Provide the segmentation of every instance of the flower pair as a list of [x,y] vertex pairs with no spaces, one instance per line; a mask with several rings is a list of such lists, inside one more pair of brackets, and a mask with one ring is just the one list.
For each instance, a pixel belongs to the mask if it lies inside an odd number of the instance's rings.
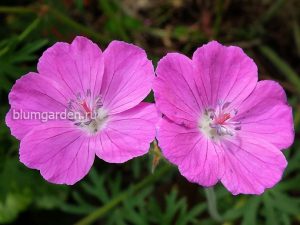
[[[57,43],[44,52],[38,63],[38,73],[29,73],[17,81],[9,95],[11,108],[6,117],[6,122],[14,136],[20,140],[20,161],[30,168],[38,169],[46,180],[60,184],[74,184],[85,176],[92,166],[95,155],[107,162],[114,163],[121,163],[148,152],[150,144],[156,136],[163,153],[168,160],[178,166],[182,175],[192,182],[205,186],[212,186],[220,180],[233,194],[244,193],[259,194],[279,181],[287,164],[284,156],[280,150],[292,144],[294,138],[292,113],[283,90],[277,83],[270,81],[257,81],[257,69],[255,63],[237,47],[225,47],[214,41],[198,49],[191,60],[180,54],[170,53],[158,62],[155,76],[153,66],[142,49],[133,45],[114,40],[103,53],[97,45],[83,37],[77,37],[71,44]],[[154,104],[141,102],[153,88],[157,109]],[[41,121],[41,113],[46,113],[46,121]],[[20,114],[27,114],[27,119],[20,119]]]

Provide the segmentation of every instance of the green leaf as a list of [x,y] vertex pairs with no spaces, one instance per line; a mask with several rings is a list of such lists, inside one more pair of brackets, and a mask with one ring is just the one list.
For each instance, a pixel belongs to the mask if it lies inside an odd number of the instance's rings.
[[266,221],[266,225],[279,225],[278,220],[276,216],[275,210],[273,205],[272,202],[271,198],[268,191],[263,194],[263,198],[265,209]]
[[299,199],[295,199],[294,197],[290,197],[283,193],[278,192],[274,192],[273,195],[273,199],[272,197],[273,204],[280,212],[284,212],[295,216],[299,215],[300,211],[300,203]]
[[250,225],[257,224],[257,214],[259,205],[261,201],[261,198],[259,197],[251,197],[249,201],[247,202],[247,206],[245,207],[243,220],[242,225]]
[[30,203],[32,199],[29,193],[22,193],[17,194],[9,193],[9,195],[8,193],[4,202],[0,202],[0,223],[7,223],[11,222],[16,219],[16,218],[21,211],[25,210]]

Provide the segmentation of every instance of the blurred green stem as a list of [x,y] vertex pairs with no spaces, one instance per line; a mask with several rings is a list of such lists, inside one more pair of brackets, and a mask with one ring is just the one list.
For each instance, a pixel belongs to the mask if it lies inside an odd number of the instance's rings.
[[300,122],[300,110],[297,108],[295,111],[294,122],[294,126],[296,130],[297,131],[298,131]]
[[13,13],[22,14],[35,13],[35,10],[31,8],[27,7],[20,7],[4,6],[0,6],[0,13]]
[[261,17],[261,21],[262,23],[266,23],[270,21],[271,21],[271,20],[276,13],[281,10],[283,6],[286,1],[284,0],[279,0],[275,1],[271,1],[272,3],[270,8],[264,13],[262,19]]
[[22,41],[40,24],[41,20],[40,16],[39,18],[38,16],[22,33],[18,36],[18,40],[21,42]]
[[42,5],[39,7],[34,6],[22,7],[21,7],[0,6],[0,13],[23,13],[21,14],[35,13],[42,16],[47,13],[53,16],[53,18],[67,26],[94,39],[101,42],[102,43],[107,43],[108,39],[102,35],[101,35],[88,27],[81,24],[77,22],[64,13],[56,9],[50,5]]
[[300,79],[297,73],[283,60],[270,48],[262,45],[262,46],[259,47],[260,52],[271,62],[274,67],[278,69],[295,88],[295,90],[299,95],[300,93]]
[[56,19],[67,26],[76,30],[79,32],[83,33],[96,40],[96,41],[100,41],[102,43],[107,43],[108,41],[108,39],[91,29],[86,26],[82,25],[74,20],[70,18],[65,14],[49,6],[49,13]]
[[293,23],[293,29],[295,44],[297,48],[297,53],[299,57],[300,55],[300,30],[299,25],[296,19]]
[[105,215],[107,213],[112,209],[124,201],[138,191],[143,188],[158,180],[160,177],[164,175],[171,170],[172,167],[170,165],[166,164],[155,172],[155,173],[148,176],[140,182],[134,185],[128,190],[120,194],[120,195],[113,199],[105,205],[97,209],[93,212],[85,217],[75,224],[76,225],[88,225],[94,222]]
[[[37,17],[22,33],[18,36],[16,40],[18,40],[13,44],[21,42],[39,25],[41,21],[40,17]],[[10,50],[11,46],[12,45],[8,45],[2,49],[0,49],[0,56],[2,56],[8,52]]]
[[208,210],[211,217],[217,222],[222,222],[222,219],[218,211],[217,207],[217,203],[214,189],[212,187],[210,188],[206,188],[204,189],[208,205]]

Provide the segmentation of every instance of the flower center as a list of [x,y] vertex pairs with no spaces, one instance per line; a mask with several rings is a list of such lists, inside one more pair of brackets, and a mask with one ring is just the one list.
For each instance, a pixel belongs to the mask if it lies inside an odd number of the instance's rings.
[[226,135],[233,136],[236,132],[237,131],[241,129],[241,127],[240,122],[234,120],[235,115],[237,114],[237,110],[235,109],[230,110],[229,107],[230,103],[227,102],[223,103],[220,101],[217,106],[216,109],[206,109],[204,113],[200,119],[199,126],[200,130],[208,137],[212,139],[217,139],[221,137]]
[[91,95],[90,89],[88,89],[82,96],[81,92],[76,95],[76,99],[69,100],[67,110],[68,119],[73,122],[77,126],[93,134],[103,128],[106,123],[108,116],[106,111],[103,107],[103,103],[102,103],[100,95],[95,97]]

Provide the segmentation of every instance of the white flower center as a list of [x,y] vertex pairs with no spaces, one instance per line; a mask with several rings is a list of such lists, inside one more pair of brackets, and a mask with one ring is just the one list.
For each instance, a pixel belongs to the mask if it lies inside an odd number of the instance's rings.
[[199,121],[199,127],[203,134],[209,138],[212,139],[219,139],[223,136],[227,135],[231,136],[235,135],[236,131],[240,130],[241,128],[240,122],[234,121],[234,118],[237,113],[237,109],[229,110],[228,108],[230,104],[230,103],[226,102],[226,103],[219,102],[218,106],[214,109],[206,109],[201,117]]
[[77,95],[75,100],[71,99],[68,103],[68,108],[67,108],[69,120],[74,122],[74,126],[75,125],[85,130],[90,133],[94,134],[104,127],[107,121],[108,117],[107,111],[103,107],[101,96],[97,96],[95,97],[91,95],[90,89],[89,88],[83,96],[79,92]]

